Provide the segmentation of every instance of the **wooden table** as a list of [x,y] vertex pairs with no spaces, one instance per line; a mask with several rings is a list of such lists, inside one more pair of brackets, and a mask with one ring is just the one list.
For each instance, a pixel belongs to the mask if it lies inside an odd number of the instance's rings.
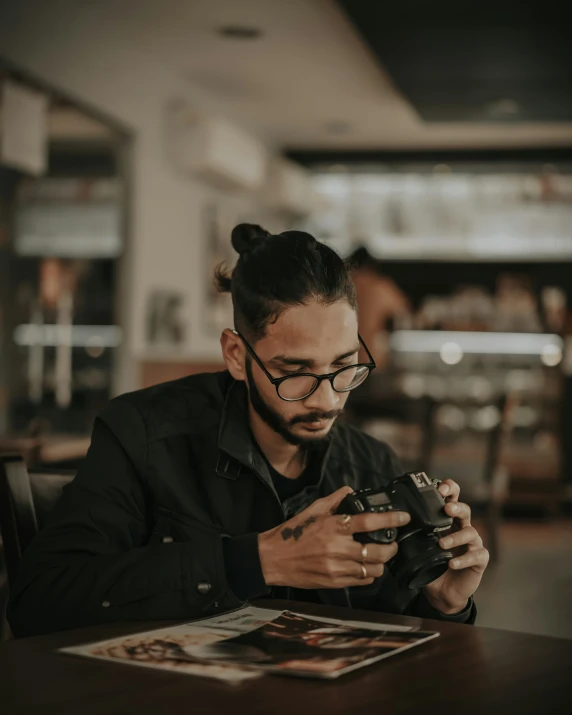
[[[374,715],[450,713],[454,715],[567,714],[572,712],[572,641],[433,621],[423,621],[423,627],[440,631],[441,637],[415,649],[329,682],[270,676],[236,686],[231,686],[212,680],[59,654],[54,651],[58,648],[160,627],[166,623],[122,623],[12,641],[0,645],[0,712],[4,715],[50,714],[59,715],[125,714],[148,715],[213,713],[291,715],[329,715],[367,713]],[[314,605],[273,601],[256,604],[333,617],[417,625],[422,622],[417,619]]]

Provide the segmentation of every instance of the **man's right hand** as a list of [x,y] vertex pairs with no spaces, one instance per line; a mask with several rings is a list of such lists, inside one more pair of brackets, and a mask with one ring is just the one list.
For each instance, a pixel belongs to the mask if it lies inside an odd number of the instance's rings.
[[397,543],[384,545],[368,543],[366,547],[366,558],[363,558],[363,545],[352,538],[355,533],[402,526],[410,521],[410,516],[406,512],[366,513],[351,516],[335,515],[336,510],[343,499],[354,490],[346,486],[338,490],[328,497],[318,500],[305,510],[288,521],[269,531],[259,534],[258,541],[261,566],[266,583],[270,586],[288,586],[305,589],[328,588],[341,588],[368,585],[383,574],[384,566],[397,552]]

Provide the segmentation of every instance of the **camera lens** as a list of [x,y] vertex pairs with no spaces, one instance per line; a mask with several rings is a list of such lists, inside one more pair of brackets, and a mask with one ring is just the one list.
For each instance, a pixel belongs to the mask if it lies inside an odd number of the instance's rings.
[[437,579],[447,570],[449,560],[453,558],[452,552],[443,550],[439,545],[437,536],[418,531],[410,533],[403,540],[398,539],[399,550],[395,557],[388,563],[388,567],[396,579],[400,588],[419,589]]

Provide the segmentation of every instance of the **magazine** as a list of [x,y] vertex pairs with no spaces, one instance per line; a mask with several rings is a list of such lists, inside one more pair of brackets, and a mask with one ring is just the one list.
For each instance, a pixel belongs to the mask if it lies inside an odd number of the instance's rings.
[[258,677],[265,673],[331,679],[404,651],[438,636],[437,632],[423,631],[411,627],[338,620],[246,606],[241,609],[212,618],[91,644],[61,649],[61,652],[218,679],[225,682],[235,684]]

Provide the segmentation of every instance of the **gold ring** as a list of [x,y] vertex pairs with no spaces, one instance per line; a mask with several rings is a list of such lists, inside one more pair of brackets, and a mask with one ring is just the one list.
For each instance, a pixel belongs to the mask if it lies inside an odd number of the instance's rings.
[[362,564],[361,563],[362,573],[362,579],[364,579],[368,578],[368,575],[366,567]]
[[365,543],[362,547],[361,552],[362,561],[365,562],[367,559],[367,546]]
[[351,520],[351,515],[344,515],[339,521],[340,525],[345,529],[350,526]]

